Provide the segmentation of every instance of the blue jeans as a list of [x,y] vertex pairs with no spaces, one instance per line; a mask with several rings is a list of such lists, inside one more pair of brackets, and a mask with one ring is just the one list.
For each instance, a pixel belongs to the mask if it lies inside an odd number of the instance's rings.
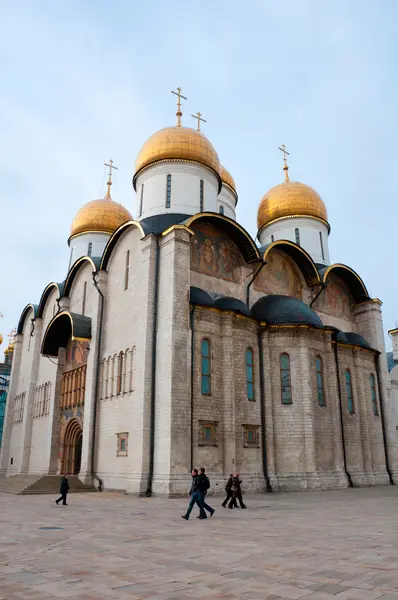
[[206,495],[207,494],[203,494],[202,497],[202,505],[204,509],[210,513],[213,513],[214,511],[214,509],[206,503],[205,499]]
[[198,492],[193,492],[186,513],[185,517],[189,518],[191,512],[195,504],[197,504],[199,508],[200,512],[200,516],[205,518],[206,516],[203,505],[203,495]]

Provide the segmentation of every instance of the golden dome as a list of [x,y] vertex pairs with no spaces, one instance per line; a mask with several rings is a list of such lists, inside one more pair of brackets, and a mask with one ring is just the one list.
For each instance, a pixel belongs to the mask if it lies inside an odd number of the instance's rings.
[[95,200],[87,203],[79,210],[72,222],[70,234],[70,238],[79,234],[90,232],[98,232],[111,234],[122,224],[129,220],[132,220],[132,216],[126,208],[112,200],[108,192],[104,199]]
[[257,218],[258,230],[260,230],[266,225],[273,221],[283,217],[304,216],[310,216],[315,217],[327,222],[327,211],[324,203],[318,193],[310,187],[302,183],[288,180],[274,187],[267,192],[262,199],[259,206]]
[[221,179],[223,183],[228,185],[235,193],[237,196],[236,186],[233,178],[229,171],[226,168],[221,165],[220,168],[220,173]]
[[3,340],[3,336],[0,332],[0,346],[2,344]]
[[178,126],[165,128],[155,133],[147,140],[138,154],[135,167],[134,184],[139,171],[148,166],[156,162],[166,160],[184,160],[198,162],[212,169],[219,178],[220,168],[219,158],[216,151],[208,139],[204,136],[202,132],[190,128]]

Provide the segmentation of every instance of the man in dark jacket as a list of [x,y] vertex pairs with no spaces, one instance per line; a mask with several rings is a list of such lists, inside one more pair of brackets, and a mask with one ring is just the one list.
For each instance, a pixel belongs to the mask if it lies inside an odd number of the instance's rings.
[[68,492],[70,488],[68,480],[68,475],[64,474],[60,482],[60,492],[61,496],[55,501],[57,505],[62,500],[62,505],[67,505],[66,501],[67,495]]
[[199,469],[199,477],[198,479],[199,489],[202,495],[202,504],[204,509],[210,513],[210,516],[213,516],[215,509],[214,509],[206,503],[205,499],[207,492],[210,487],[210,482],[205,472],[205,468],[203,467]]
[[200,512],[199,519],[206,519],[207,517],[203,507],[203,497],[199,487],[199,478],[198,469],[192,469],[192,482],[190,492],[189,494],[191,498],[185,515],[181,515],[183,519],[188,520],[194,505],[197,504],[199,508]]
[[233,478],[233,474],[230,474],[230,476],[225,487],[225,490],[227,494],[227,496],[222,504],[223,507],[226,507],[228,500],[230,500],[232,495],[231,491]]

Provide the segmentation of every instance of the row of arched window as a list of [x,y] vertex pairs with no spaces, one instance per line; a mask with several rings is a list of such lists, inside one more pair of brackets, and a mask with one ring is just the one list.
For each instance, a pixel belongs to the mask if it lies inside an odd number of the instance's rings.
[[22,423],[23,419],[25,399],[26,392],[24,392],[19,394],[14,397],[12,416],[12,422],[13,424]]
[[51,382],[49,381],[36,387],[33,405],[33,418],[37,418],[48,415],[50,407],[51,387]]
[[[211,383],[211,341],[207,338],[203,338],[201,342],[201,393],[205,395],[211,395],[212,386]],[[281,403],[285,405],[292,404],[292,388],[291,377],[290,356],[286,353],[281,353],[280,358]],[[316,393],[319,406],[326,406],[326,399],[324,381],[324,375],[323,362],[321,356],[316,356],[314,363],[314,372],[316,384]],[[254,382],[254,357],[252,348],[248,347],[245,354],[246,382],[247,399],[251,401],[255,401]],[[345,369],[345,379],[348,413],[355,414],[354,398],[351,374],[350,369]],[[371,396],[373,415],[379,415],[378,408],[375,377],[372,372],[369,377],[369,384]]]
[[113,397],[134,391],[135,379],[135,361],[136,349],[134,346],[132,349],[128,349],[112,356],[103,359],[101,363],[99,389],[99,399],[101,400]]

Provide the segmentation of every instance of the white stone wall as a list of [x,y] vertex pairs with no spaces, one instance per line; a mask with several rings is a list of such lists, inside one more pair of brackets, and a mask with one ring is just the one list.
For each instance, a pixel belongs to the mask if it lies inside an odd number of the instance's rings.
[[[181,162],[162,162],[149,167],[139,174],[136,183],[136,211],[137,219],[141,220],[151,216],[170,213],[179,213],[193,215],[200,212],[200,180],[204,181],[204,211],[218,212],[218,204],[217,199],[219,182],[215,174],[209,169],[197,163]],[[167,174],[171,174],[171,199],[170,208],[166,208]],[[144,185],[142,212],[140,215],[141,197],[141,185]]]
[[[69,243],[70,249],[69,270],[79,257],[86,256],[101,257],[108,241],[111,235],[104,233],[98,233],[90,232],[78,235],[72,238]],[[91,249],[91,253],[89,247],[90,243],[92,244]]]
[[[106,488],[123,489],[136,493],[144,492],[147,484],[148,436],[148,385],[150,381],[151,355],[148,351],[148,346],[151,341],[152,324],[154,240],[152,236],[141,242],[139,229],[131,227],[122,236],[113,252],[109,262],[105,297],[101,356],[101,360],[116,355],[121,351],[134,348],[134,365],[133,390],[117,394],[115,386],[111,394],[109,386],[107,392],[98,403],[97,422],[97,457],[96,462],[98,475],[103,479]],[[117,433],[128,433],[128,449],[127,456],[117,456]],[[126,260],[126,252],[130,251],[130,266],[128,276],[128,286],[125,290]]]
[[394,410],[395,422],[397,431],[398,429],[398,364],[390,371],[390,375],[392,395],[392,401]]
[[[329,231],[326,225],[321,221],[308,217],[293,217],[279,220],[263,228],[259,234],[261,245],[266,245],[272,242],[283,239],[296,243],[295,228],[299,229],[300,239],[300,246],[309,253],[314,262],[329,265],[330,263],[328,240]],[[320,238],[320,233],[322,233],[323,246],[324,252],[324,259],[322,256]],[[270,237],[274,235],[274,240]]]

